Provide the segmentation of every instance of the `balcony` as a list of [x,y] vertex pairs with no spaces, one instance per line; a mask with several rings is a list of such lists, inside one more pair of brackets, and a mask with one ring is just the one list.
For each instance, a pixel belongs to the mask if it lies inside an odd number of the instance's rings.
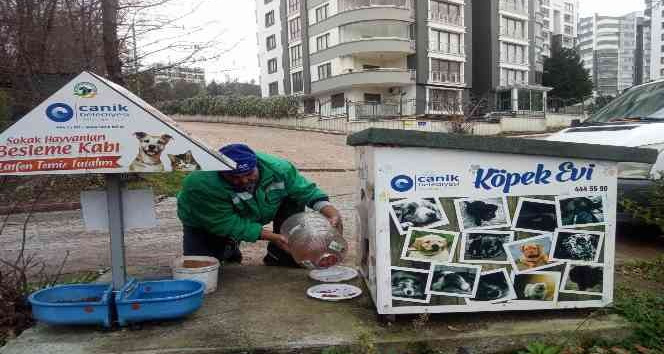
[[517,59],[501,59],[499,62],[501,66],[507,65],[516,66],[529,66],[529,61],[526,59],[519,60]]
[[374,52],[377,55],[388,53],[403,53],[404,56],[410,54],[415,54],[416,50],[416,45],[414,41],[408,39],[392,38],[367,38],[363,39],[345,42],[311,54],[310,59],[312,65],[331,60],[342,56],[363,53],[369,54]]
[[501,26],[500,32],[501,40],[507,39],[508,40],[515,41],[525,45],[529,44],[528,43],[528,31],[525,30],[521,33]]
[[402,8],[411,10],[415,8],[414,7],[413,0],[339,0],[338,6],[339,12],[351,10],[368,7],[383,6],[388,6]]
[[500,10],[521,16],[525,17],[529,17],[528,7],[524,5],[519,5],[514,2],[509,2],[504,0],[500,0]]
[[465,57],[465,47],[462,45],[451,45],[434,41],[430,41],[429,46],[429,51],[433,53],[448,55],[463,58]]
[[430,81],[435,83],[452,84],[464,84],[463,76],[458,73],[454,73],[435,71],[430,72]]
[[312,94],[316,94],[350,88],[354,86],[379,86],[386,87],[411,85],[415,83],[416,75],[415,70],[399,68],[381,68],[377,69],[347,69],[346,73],[329,77],[324,79],[312,82],[311,87]]
[[443,12],[430,12],[429,16],[429,20],[433,22],[451,26],[464,27],[464,17],[460,14],[455,15]]

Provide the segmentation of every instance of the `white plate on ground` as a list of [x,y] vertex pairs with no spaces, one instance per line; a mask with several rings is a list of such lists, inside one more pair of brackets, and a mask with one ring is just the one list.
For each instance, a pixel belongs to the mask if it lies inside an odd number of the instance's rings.
[[329,268],[323,269],[317,269],[313,270],[309,273],[309,277],[317,281],[328,283],[334,283],[347,281],[353,279],[358,276],[358,272],[354,269],[349,267],[343,266],[334,266]]
[[322,284],[311,287],[307,291],[307,295],[313,298],[328,301],[337,301],[355,298],[356,297],[362,294],[362,290],[356,286],[344,284]]

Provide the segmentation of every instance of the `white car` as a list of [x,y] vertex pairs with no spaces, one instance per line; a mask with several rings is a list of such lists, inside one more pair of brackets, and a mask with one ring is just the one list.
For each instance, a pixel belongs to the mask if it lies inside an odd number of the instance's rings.
[[[619,163],[619,173],[618,188],[619,198],[626,198],[643,203],[648,201],[646,193],[655,179],[660,177],[660,173],[664,174],[664,79],[634,87],[615,99],[584,122],[551,135],[546,140],[581,143],[647,148],[659,150],[658,160],[654,165],[637,163]],[[628,224],[632,226],[631,231],[642,233],[661,233],[659,228],[649,225],[645,225],[623,212],[619,206],[618,223],[623,225]]]

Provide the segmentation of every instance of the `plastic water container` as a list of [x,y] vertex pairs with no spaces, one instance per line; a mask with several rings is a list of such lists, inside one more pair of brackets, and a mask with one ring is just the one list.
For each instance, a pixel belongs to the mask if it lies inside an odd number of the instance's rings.
[[217,290],[220,265],[219,260],[213,257],[201,256],[183,256],[175,260],[172,267],[173,279],[191,279],[200,281],[205,284],[205,294],[209,294]]
[[347,253],[348,247],[347,242],[340,233],[338,229],[332,227],[327,218],[319,213],[313,212],[304,212],[295,214],[286,219],[281,227],[281,232],[288,237],[289,246],[290,252],[296,262],[307,268],[312,269],[328,268],[341,263]]
[[125,326],[129,323],[158,320],[167,320],[180,318],[195,312],[202,304],[204,295],[205,283],[195,280],[177,280],[143,281],[132,280],[125,285],[121,291],[115,294],[115,300],[119,325]]
[[31,294],[28,299],[32,306],[32,314],[35,319],[42,322],[55,325],[91,325],[95,324],[110,327],[111,323],[110,304],[112,289],[111,284],[84,284],[62,285],[40,290]]

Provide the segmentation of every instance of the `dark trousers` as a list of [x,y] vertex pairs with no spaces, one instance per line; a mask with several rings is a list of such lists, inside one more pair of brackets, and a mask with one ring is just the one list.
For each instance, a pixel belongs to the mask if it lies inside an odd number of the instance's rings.
[[[210,256],[226,262],[240,262],[242,258],[239,248],[239,242],[235,240],[227,235],[215,235],[210,233],[203,229],[195,228],[183,225],[183,255],[189,255]],[[285,198],[282,202],[273,220],[273,232],[280,233],[282,224],[286,219],[294,214],[305,211],[305,205],[300,204],[289,198]],[[271,242],[269,242],[267,248],[267,254],[263,262],[269,265],[298,266],[289,253],[281,249]]]

